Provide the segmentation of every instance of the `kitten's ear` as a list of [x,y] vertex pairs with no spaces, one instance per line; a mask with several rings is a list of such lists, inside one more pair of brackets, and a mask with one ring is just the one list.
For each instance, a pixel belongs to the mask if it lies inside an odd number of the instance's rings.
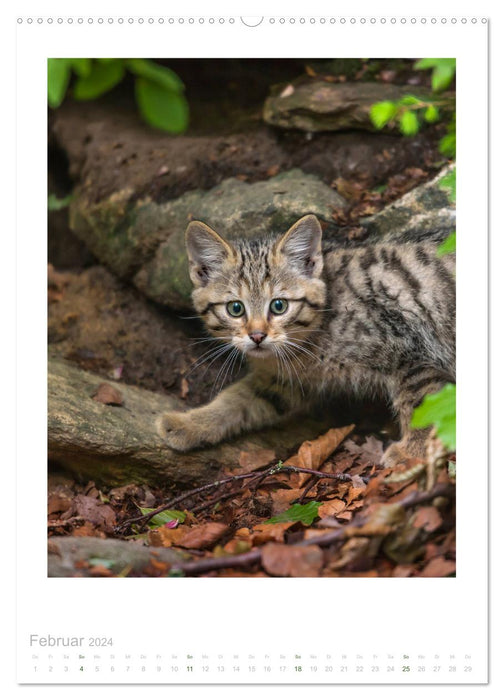
[[322,271],[323,263],[321,244],[322,230],[318,219],[313,215],[306,215],[297,221],[282,237],[276,245],[276,252],[283,254],[296,269],[302,274],[309,277],[319,277]]
[[191,221],[188,226],[185,233],[187,251],[189,260],[189,269],[191,280],[195,286],[205,286],[213,275],[221,266],[225,259],[234,255],[234,250],[228,242],[227,242],[208,226],[202,222],[198,221]]

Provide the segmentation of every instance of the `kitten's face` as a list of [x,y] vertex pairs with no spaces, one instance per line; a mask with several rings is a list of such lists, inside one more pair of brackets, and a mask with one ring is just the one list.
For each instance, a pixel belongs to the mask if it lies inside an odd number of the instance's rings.
[[211,333],[252,358],[290,357],[305,338],[320,325],[325,299],[325,283],[321,280],[322,264],[320,225],[314,216],[309,215],[299,220],[284,236],[275,240],[227,242],[202,222],[191,222],[186,233],[191,278],[194,284],[193,299],[195,307]]

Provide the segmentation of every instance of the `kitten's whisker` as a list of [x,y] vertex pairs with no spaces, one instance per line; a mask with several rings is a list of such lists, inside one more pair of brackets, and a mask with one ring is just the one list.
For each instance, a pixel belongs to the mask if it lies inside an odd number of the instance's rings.
[[289,347],[284,345],[284,349],[288,355],[292,358],[291,363],[292,368],[297,378],[300,387],[301,393],[304,397],[304,388],[301,379],[297,370],[294,364],[295,359],[300,365],[300,369],[304,371],[305,367],[300,358],[296,356],[294,352]]
[[209,360],[211,360],[207,367],[204,374],[202,378],[205,376],[206,372],[216,359],[224,354],[230,350],[233,347],[227,343],[224,347],[213,348],[205,353],[199,360],[192,365],[190,369],[185,375],[186,377],[193,373],[194,371]]
[[285,340],[284,342],[286,345],[294,348],[305,354],[316,361],[319,362],[319,357],[312,352],[312,351],[293,341]]
[[222,378],[218,390],[219,393],[222,389],[223,385],[228,375],[231,364],[232,361],[236,359],[236,353],[239,351],[234,347],[232,347],[232,352],[226,359],[219,371],[214,381],[211,394],[213,397],[215,394],[215,390],[221,376]]

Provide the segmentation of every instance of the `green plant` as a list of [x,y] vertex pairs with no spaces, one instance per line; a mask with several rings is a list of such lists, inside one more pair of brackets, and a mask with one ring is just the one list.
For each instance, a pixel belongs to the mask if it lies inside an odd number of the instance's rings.
[[411,422],[411,426],[415,428],[423,428],[434,425],[436,429],[437,436],[449,450],[455,450],[456,444],[456,386],[453,384],[446,384],[440,391],[426,396],[418,407],[414,410]]
[[266,523],[300,522],[307,526],[311,525],[314,519],[318,517],[318,509],[321,503],[316,501],[312,501],[303,505],[299,504],[295,504],[285,511],[267,520]]
[[445,90],[449,87],[455,75],[456,65],[456,59],[422,59],[416,62],[414,67],[419,70],[425,70],[432,69],[431,86],[434,94],[431,99],[417,97],[413,94],[407,95],[396,101],[384,101],[373,104],[370,110],[370,119],[376,129],[382,129],[386,126],[397,125],[402,134],[409,136],[416,135],[424,123],[430,124],[440,121],[443,111],[452,111],[451,116],[446,128],[446,133],[439,142],[439,149],[442,154],[450,158],[454,158],[456,151],[456,125],[454,107],[454,100],[450,97],[442,97],[435,94]]
[[93,100],[109,91],[117,85],[130,73],[134,79],[135,99],[141,115],[146,122],[153,127],[173,133],[181,133],[187,128],[189,111],[184,92],[184,85],[175,72],[150,60],[144,59],[126,59],[104,58],[100,59],[78,58],[48,58],[48,103],[53,110],[61,105],[70,88],[73,98],[77,100]]

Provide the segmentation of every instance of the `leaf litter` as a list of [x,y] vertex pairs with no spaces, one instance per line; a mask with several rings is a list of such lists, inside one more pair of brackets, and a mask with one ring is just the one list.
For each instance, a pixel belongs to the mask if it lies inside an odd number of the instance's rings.
[[[352,425],[329,430],[315,440],[304,442],[296,453],[279,462],[271,450],[242,453],[234,471],[220,474],[214,483],[175,496],[176,510],[161,489],[132,484],[103,492],[91,482],[85,486],[56,477],[49,487],[48,502],[49,534],[140,540],[151,547],[168,547],[183,554],[184,560],[172,574],[170,564],[149,563],[141,575],[340,577],[442,577],[455,575],[455,481],[447,459],[434,471],[434,484],[427,490],[427,470],[415,459],[392,470],[381,465],[384,448],[383,440],[374,435],[359,436]],[[114,575],[101,561],[83,563],[97,576]]]

